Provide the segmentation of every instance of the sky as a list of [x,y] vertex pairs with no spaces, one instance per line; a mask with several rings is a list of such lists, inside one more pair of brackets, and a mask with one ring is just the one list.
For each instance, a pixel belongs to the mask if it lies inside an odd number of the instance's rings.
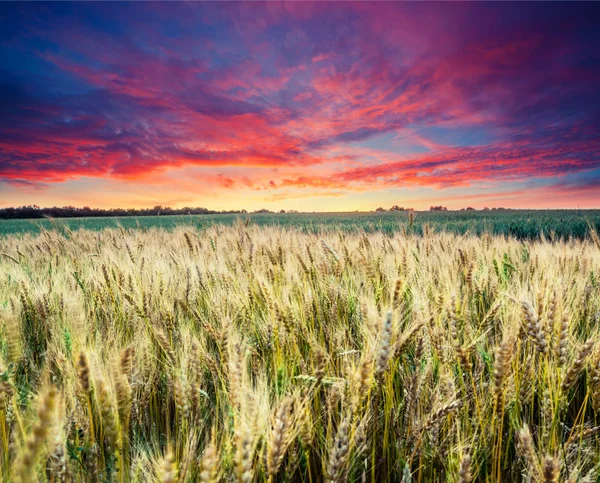
[[21,205],[114,207],[199,206],[217,210],[294,209],[305,211],[355,211],[398,205],[422,210],[437,204],[449,207],[600,208],[600,3],[519,2],[411,3],[379,2],[192,2],[4,3],[0,3],[0,207]]

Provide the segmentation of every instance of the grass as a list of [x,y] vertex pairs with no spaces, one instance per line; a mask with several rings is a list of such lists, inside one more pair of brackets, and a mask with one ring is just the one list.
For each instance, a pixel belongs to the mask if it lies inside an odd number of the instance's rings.
[[[154,227],[172,230],[178,226],[192,226],[199,230],[207,228],[215,224],[232,225],[239,219],[248,220],[259,226],[270,226],[293,227],[312,233],[317,233],[323,230],[355,232],[360,231],[381,231],[389,234],[409,228],[408,212],[356,213],[319,213],[219,215],[161,216],[106,218],[84,218],[52,220],[0,220],[0,234],[39,233],[42,228],[50,229],[57,224],[72,230],[83,229],[99,230],[121,226],[125,228],[149,229]],[[589,223],[600,232],[600,210],[538,210],[508,210],[504,211],[461,211],[439,212],[416,212],[412,229],[414,233],[422,234],[424,224],[436,231],[445,231],[462,235],[466,233],[477,235],[488,233],[498,235],[505,235],[525,240],[539,238],[541,233],[549,237],[565,238],[574,237],[580,239],[587,237]]]
[[237,221],[230,226],[131,229],[123,227],[98,231],[61,229],[0,238],[0,471],[3,481],[241,481],[370,481],[457,482],[542,481],[597,482],[600,459],[600,344],[597,337],[600,318],[600,241],[594,231],[586,239],[521,241],[501,236],[437,233],[424,224],[420,233],[328,229],[318,232]]

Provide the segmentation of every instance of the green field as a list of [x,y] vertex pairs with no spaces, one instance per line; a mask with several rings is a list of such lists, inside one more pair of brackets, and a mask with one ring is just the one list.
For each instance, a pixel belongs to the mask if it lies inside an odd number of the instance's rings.
[[[170,229],[184,225],[202,229],[214,224],[232,225],[237,219],[248,220],[257,225],[293,226],[309,232],[341,229],[345,231],[363,230],[390,233],[405,229],[410,230],[408,212],[386,212],[382,213],[363,212],[359,213],[324,213],[213,215],[126,217],[81,218],[49,220],[0,220],[0,234],[38,233],[42,227],[49,229],[55,224],[61,227],[67,227],[71,230],[86,229],[98,230],[109,227],[116,227],[148,229],[154,227]],[[587,235],[589,223],[600,231],[600,210],[508,210],[504,211],[459,211],[437,212],[416,212],[413,229],[419,235],[426,224],[432,231],[446,231],[461,234],[470,233],[479,235],[483,233],[506,235],[521,239],[531,239],[539,237],[542,232],[547,237],[567,238],[572,237],[580,239]]]

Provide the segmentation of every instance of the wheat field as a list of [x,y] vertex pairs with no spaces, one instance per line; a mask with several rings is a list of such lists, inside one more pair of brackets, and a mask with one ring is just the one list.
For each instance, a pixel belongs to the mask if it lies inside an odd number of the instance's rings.
[[3,481],[74,481],[245,482],[308,481],[497,482],[501,481],[598,482],[600,444],[600,243],[593,230],[591,239],[519,241],[501,236],[462,236],[425,229],[418,236],[407,230],[395,234],[329,231],[306,233],[293,228],[261,227],[240,222],[228,227],[158,229],[52,230],[0,239],[0,469]]

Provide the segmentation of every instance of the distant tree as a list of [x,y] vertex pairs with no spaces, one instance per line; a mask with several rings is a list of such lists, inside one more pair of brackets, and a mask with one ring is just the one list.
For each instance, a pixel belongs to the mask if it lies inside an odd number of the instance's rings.
[[257,210],[253,213],[263,214],[261,213],[273,213],[273,212],[267,209],[263,209],[265,208]]
[[471,207],[467,207],[466,210],[469,211],[475,211],[475,208]]
[[127,209],[121,208],[105,209],[91,208],[87,206],[80,208],[71,206],[61,207],[41,208],[34,205],[0,209],[0,219],[20,219],[49,217],[54,218],[87,217],[144,216],[169,215],[193,215],[227,213],[241,213],[241,211],[212,211],[205,208],[199,208],[186,207],[178,209],[174,209],[169,207],[157,206],[146,209]]
[[489,211],[489,208],[487,207],[485,207],[481,210],[484,211]]
[[439,205],[441,206],[431,206],[429,210],[432,211],[447,211],[447,208],[443,206]]
[[281,214],[285,214],[287,212],[283,209],[282,209],[278,212]]
[[374,211],[379,212],[384,212],[387,210],[383,209],[385,208],[379,207]]
[[404,207],[400,207],[397,205],[395,205],[391,207],[389,211],[405,211],[405,209]]

